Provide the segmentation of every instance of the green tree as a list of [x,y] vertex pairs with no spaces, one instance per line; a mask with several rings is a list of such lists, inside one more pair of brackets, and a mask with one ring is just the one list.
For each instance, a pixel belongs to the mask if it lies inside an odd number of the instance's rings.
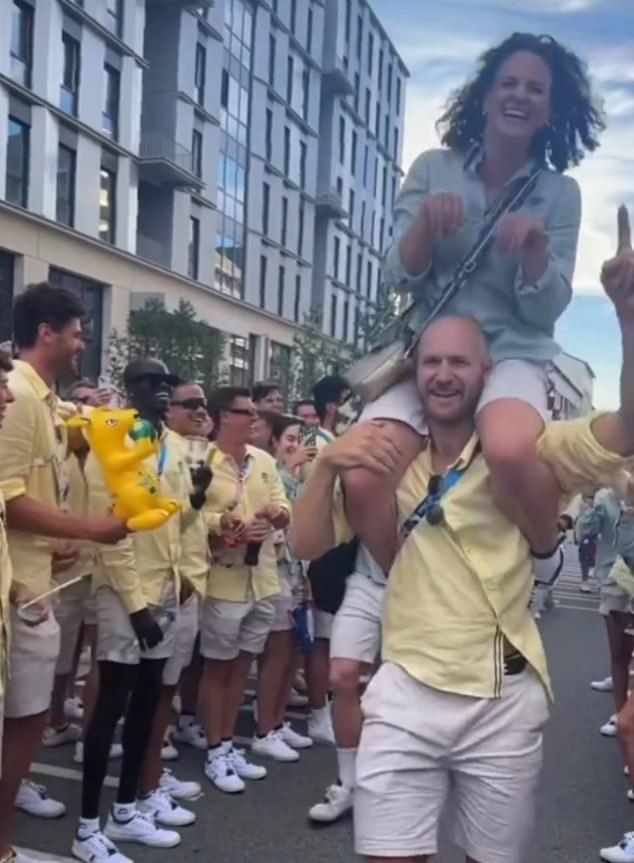
[[192,304],[181,298],[177,308],[173,312],[167,311],[160,300],[149,300],[142,309],[129,312],[125,335],[121,335],[115,330],[111,333],[108,346],[108,374],[114,385],[121,389],[124,368],[128,361],[135,357],[155,357],[165,362],[171,372],[185,380],[194,381],[209,389],[226,374],[222,364],[226,341],[222,333],[198,318]]
[[302,332],[295,336],[291,352],[288,374],[289,394],[291,402],[310,396],[314,384],[325,375],[334,373],[342,368],[346,363],[346,357],[342,355],[341,348],[337,346],[323,333],[321,309],[313,308],[304,317]]

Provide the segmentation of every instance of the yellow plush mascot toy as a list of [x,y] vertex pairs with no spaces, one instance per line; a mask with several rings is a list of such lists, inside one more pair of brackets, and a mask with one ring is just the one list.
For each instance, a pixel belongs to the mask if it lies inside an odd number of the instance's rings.
[[148,457],[160,454],[160,444],[156,430],[152,424],[140,418],[135,409],[113,409],[100,407],[92,410],[88,416],[74,416],[66,422],[69,429],[82,429],[88,440],[91,449],[103,470],[106,485],[114,500],[114,515],[126,521],[127,527],[132,531],[152,530],[161,527],[180,507],[179,501],[161,496],[159,476],[143,463]]

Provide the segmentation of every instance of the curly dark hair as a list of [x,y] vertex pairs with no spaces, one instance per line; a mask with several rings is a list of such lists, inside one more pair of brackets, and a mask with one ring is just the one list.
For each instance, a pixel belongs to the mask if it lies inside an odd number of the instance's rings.
[[475,77],[450,97],[445,112],[437,124],[442,143],[451,148],[466,151],[473,145],[481,141],[486,121],[483,111],[484,103],[504,62],[516,52],[527,51],[540,57],[549,67],[553,79],[551,97],[551,123],[534,137],[531,147],[531,156],[563,173],[570,166],[579,164],[587,152],[593,152],[599,145],[599,134],[606,128],[601,108],[594,99],[585,66],[578,57],[549,35],[514,33],[502,43],[481,55],[479,68]]

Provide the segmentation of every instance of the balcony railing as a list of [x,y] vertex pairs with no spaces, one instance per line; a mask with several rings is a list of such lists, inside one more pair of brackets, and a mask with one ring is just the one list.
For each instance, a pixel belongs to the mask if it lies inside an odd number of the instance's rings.
[[341,196],[336,188],[330,187],[319,189],[316,198],[316,205],[319,212],[329,218],[340,219],[347,217],[347,212],[343,204]]
[[196,188],[200,189],[205,184],[197,174],[194,167],[192,152],[176,142],[163,133],[151,132],[142,134],[139,159],[142,177],[152,183]]

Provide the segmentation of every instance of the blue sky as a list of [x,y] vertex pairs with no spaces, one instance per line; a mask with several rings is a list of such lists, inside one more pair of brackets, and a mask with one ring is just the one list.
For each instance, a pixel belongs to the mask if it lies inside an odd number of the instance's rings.
[[517,30],[554,35],[586,60],[597,92],[601,96],[609,123],[599,151],[591,156],[574,173],[581,186],[584,200],[584,214],[575,282],[575,298],[557,327],[561,347],[587,360],[596,372],[595,403],[600,407],[616,406],[620,359],[619,332],[610,306],[602,297],[598,275],[602,262],[614,253],[616,238],[616,211],[619,204],[628,203],[634,218],[634,0],[372,0],[372,5],[410,69],[403,163],[407,169],[418,153],[438,144],[434,124],[450,92],[470,75],[480,51]]

